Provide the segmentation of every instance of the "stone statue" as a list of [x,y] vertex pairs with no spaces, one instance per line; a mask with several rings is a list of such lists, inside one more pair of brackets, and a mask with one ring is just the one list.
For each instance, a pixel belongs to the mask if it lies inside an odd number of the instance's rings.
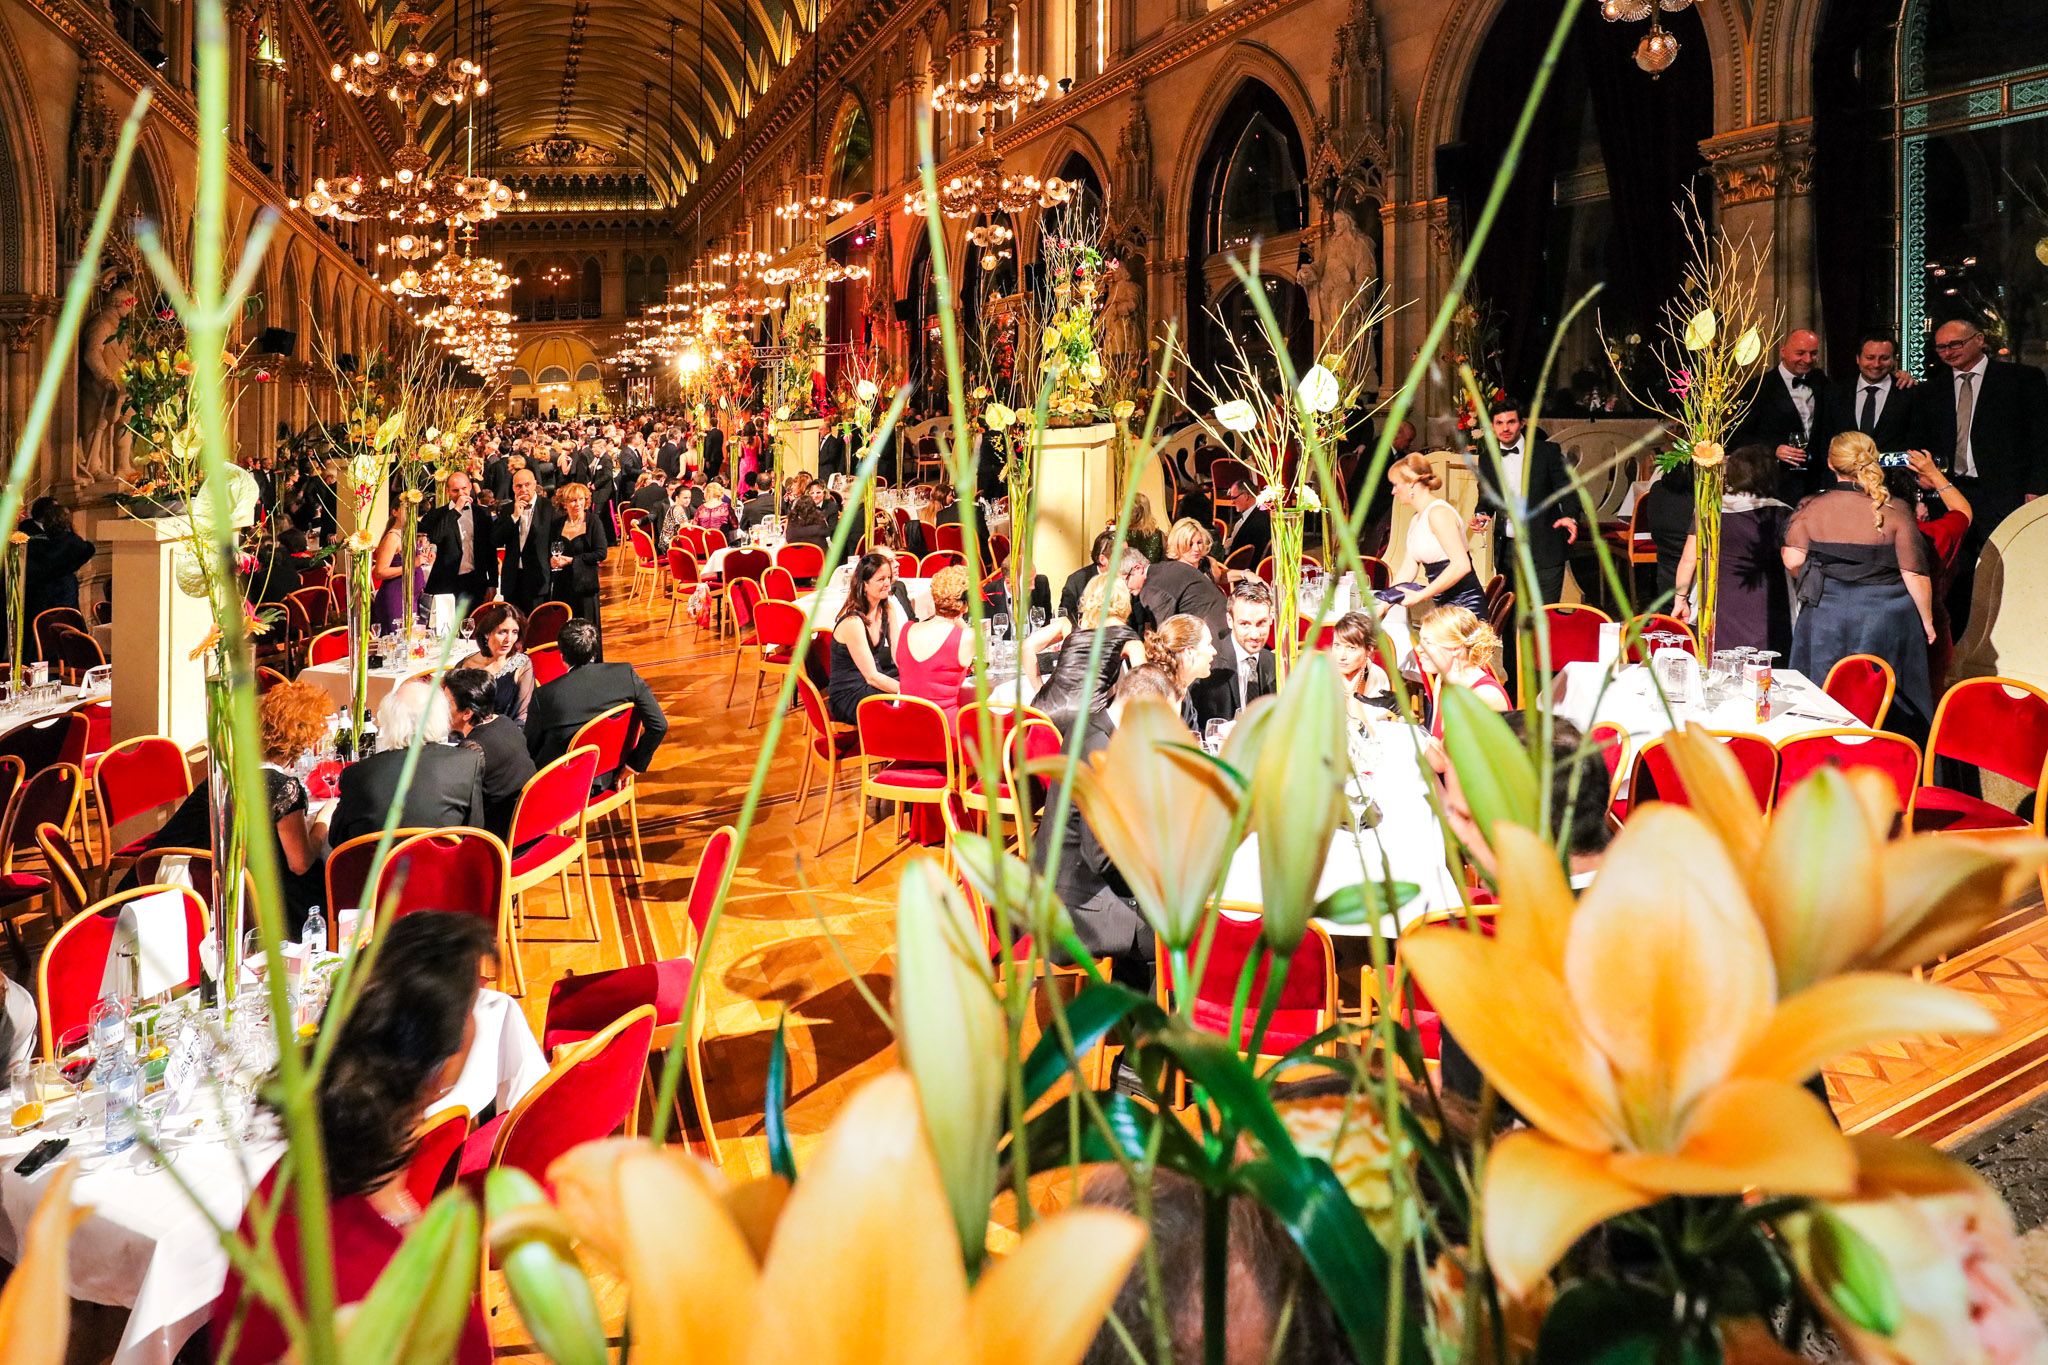
[[78,478],[89,483],[108,479],[128,467],[133,437],[126,421],[124,369],[129,359],[129,344],[120,329],[137,301],[124,282],[117,282],[100,308],[84,324],[78,344],[81,369]]
[[1112,355],[1142,355],[1145,348],[1142,316],[1143,290],[1132,270],[1127,268],[1116,272],[1105,302],[1105,349]]
[[1359,291],[1378,278],[1378,264],[1372,243],[1360,230],[1348,209],[1334,210],[1328,234],[1320,250],[1320,257],[1302,269],[1300,281],[1307,293],[1318,345],[1330,344],[1332,332]]

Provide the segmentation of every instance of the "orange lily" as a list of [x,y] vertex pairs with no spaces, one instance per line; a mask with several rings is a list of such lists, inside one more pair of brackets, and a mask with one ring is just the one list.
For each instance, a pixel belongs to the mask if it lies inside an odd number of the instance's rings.
[[1822,768],[1796,786],[1767,822],[1733,754],[1704,730],[1690,727],[1673,741],[1672,752],[1692,807],[1717,834],[1740,871],[1770,943],[1782,995],[1843,971],[1912,969],[1970,941],[2026,888],[2048,857],[2048,843],[2007,838],[1978,841],[1951,835],[1888,836],[1899,809],[1893,787],[1876,772]]
[[562,1157],[549,1171],[563,1215],[578,1235],[622,1270],[629,1284],[635,1360],[643,1365],[893,1365],[973,1361],[997,1365],[1072,1365],[1086,1352],[1142,1243],[1144,1227],[1126,1214],[1100,1209],[1071,1209],[1035,1223],[1011,1255],[990,1265],[970,1291],[938,1170],[923,1131],[915,1089],[907,1073],[891,1070],[863,1086],[840,1113],[793,1190],[767,1180],[724,1189],[714,1170],[686,1156],[625,1139],[588,1144]]
[[1683,808],[1651,803],[1636,813],[1609,851],[1596,881],[1576,904],[1552,847],[1525,829],[1497,824],[1495,844],[1505,906],[1497,939],[1443,925],[1404,938],[1403,953],[1451,1033],[1531,1126],[1496,1143],[1485,1167],[1484,1246],[1503,1285],[1517,1296],[1533,1288],[1579,1236],[1609,1218],[1674,1195],[1735,1195],[1758,1187],[1785,1194],[1840,1195],[1854,1186],[1855,1159],[1824,1105],[1799,1084],[1843,1051],[1911,1035],[1991,1031],[1991,1016],[1961,994],[1887,973],[1838,976],[1780,1003],[1769,942],[1728,851],[1699,816]]
[[56,1170],[29,1223],[22,1258],[0,1292],[0,1365],[60,1365],[66,1358],[71,1302],[68,1289],[69,1243],[72,1232],[90,1210],[72,1204],[71,1190],[77,1171],[76,1163],[68,1162]]

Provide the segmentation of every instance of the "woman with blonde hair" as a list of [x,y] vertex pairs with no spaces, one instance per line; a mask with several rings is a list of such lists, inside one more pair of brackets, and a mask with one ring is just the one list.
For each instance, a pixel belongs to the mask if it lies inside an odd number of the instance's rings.
[[[1040,651],[1059,646],[1053,668],[1034,697],[1033,705],[1052,719],[1064,734],[1072,735],[1088,678],[1095,678],[1089,702],[1090,713],[1106,712],[1113,687],[1125,666],[1136,666],[1145,662],[1144,648],[1128,624],[1132,605],[1130,591],[1121,575],[1098,574],[1083,591],[1078,626],[1058,618],[1026,641],[1020,654],[1029,680],[1038,674]],[[1100,658],[1091,675],[1089,663],[1097,636],[1101,636]]]
[[1412,453],[1393,462],[1388,473],[1395,500],[1413,509],[1394,582],[1405,589],[1401,605],[1411,608],[1433,601],[1438,607],[1456,605],[1477,613],[1483,609],[1483,588],[1472,571],[1464,519],[1441,494],[1442,480],[1424,456]]
[[1137,493],[1135,497],[1131,522],[1126,535],[1127,544],[1141,551],[1151,563],[1158,564],[1165,556],[1165,536],[1154,518],[1149,500],[1144,493]]
[[929,586],[935,615],[902,626],[894,650],[900,693],[932,700],[945,712],[949,725],[955,724],[973,662],[973,637],[963,624],[972,582],[965,567],[951,564],[934,575]]
[[1415,652],[1425,674],[1431,679],[1432,716],[1430,732],[1432,739],[1441,740],[1443,731],[1442,688],[1449,683],[1468,688],[1495,712],[1506,712],[1514,708],[1507,692],[1496,671],[1502,643],[1494,630],[1465,606],[1446,606],[1433,610],[1422,620]]
[[1853,430],[1834,437],[1828,448],[1828,467],[1835,477],[1835,485],[1804,503],[1788,524],[1782,562],[1796,579],[1799,610],[1793,632],[1790,667],[1821,681],[1838,660],[1865,652],[1887,660],[1898,678],[1895,701],[1906,708],[1915,727],[1925,727],[1933,716],[1928,647],[1936,639],[1930,566],[1912,508],[1893,501],[1876,446],[1869,435]]
[[558,516],[553,535],[549,563],[552,574],[553,598],[570,606],[573,616],[590,621],[599,631],[601,653],[602,629],[599,600],[599,573],[611,547],[601,519],[592,513],[592,496],[587,484],[572,481],[557,488],[553,500]]
[[1192,518],[1181,518],[1172,525],[1164,539],[1164,557],[1147,571],[1139,597],[1152,620],[1163,622],[1176,614],[1196,615],[1208,625],[1213,640],[1221,640],[1228,631],[1228,601],[1204,564],[1214,542],[1210,530]]

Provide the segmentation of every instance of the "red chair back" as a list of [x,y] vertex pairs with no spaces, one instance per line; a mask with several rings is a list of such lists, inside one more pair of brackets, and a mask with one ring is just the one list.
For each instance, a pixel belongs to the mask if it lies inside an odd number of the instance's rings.
[[668,550],[667,558],[669,571],[673,582],[679,590],[695,587],[701,580],[700,562],[698,556],[685,545],[680,532]]
[[692,952],[701,956],[703,949],[703,939],[716,903],[718,891],[734,852],[736,833],[732,826],[722,826],[713,832],[703,848],[692,884],[688,906],[688,914],[693,933]]
[[1209,476],[1218,498],[1227,497],[1236,483],[1252,481],[1245,464],[1235,457],[1224,455],[1216,458],[1210,466]]
[[748,547],[728,551],[722,563],[722,577],[728,585],[740,580],[750,581],[758,588],[760,581],[772,562],[768,552],[757,548]]
[[[72,714],[86,720],[85,743],[83,758],[91,758],[105,752],[111,745],[112,705],[110,700],[88,702],[74,709]],[[79,766],[84,766],[81,758]]]
[[1599,657],[1599,626],[1612,620],[1603,611],[1587,606],[1557,604],[1545,606],[1544,613],[1548,626],[1548,649],[1551,672],[1561,671],[1567,663],[1597,661]]
[[541,1035],[541,1051],[550,1056],[562,1045],[585,1042],[636,1009],[652,1008],[657,1029],[678,1023],[688,992],[693,964],[688,956],[559,978],[552,987]]
[[[137,915],[183,915],[186,952],[186,974],[173,987],[180,990],[198,985],[203,972],[199,949],[207,934],[207,914],[199,895],[189,888],[149,884],[104,899],[58,928],[45,948],[38,970],[39,1015],[46,1056],[55,1058],[65,1036],[88,1024],[90,1011],[99,999],[121,909],[131,902],[151,900]],[[158,903],[152,899],[160,894],[171,898]]]
[[808,542],[787,542],[775,552],[774,561],[775,566],[785,570],[796,580],[814,580],[823,572],[824,560],[823,546]]
[[[1656,800],[1675,805],[1689,805],[1689,799],[1670,754],[1668,734],[1646,742],[1638,752],[1632,772],[1629,799],[1631,809],[1645,801]],[[1714,737],[1731,751],[1741,767],[1759,806],[1768,811],[1772,807],[1777,789],[1778,752],[1767,739],[1747,733],[1716,733]]]
[[648,569],[655,569],[661,564],[652,538],[643,528],[636,524],[628,528],[627,537],[633,554],[638,565]]
[[757,642],[765,650],[776,656],[778,661],[788,662],[796,657],[798,647],[804,636],[805,612],[790,602],[763,600],[756,607],[755,625]]
[[[1312,929],[1297,946],[1261,1049],[1268,1055],[1284,1054],[1334,1021],[1337,1004],[1334,961],[1327,937]],[[1260,921],[1256,914],[1243,919],[1227,910],[1216,917],[1215,932],[1205,975],[1198,985],[1192,1013],[1197,1026],[1215,1033],[1228,1035],[1237,983],[1247,961],[1261,952]],[[1270,965],[1262,964],[1255,972],[1250,1001],[1262,1001]],[[1251,1024],[1245,1023],[1247,1043]]]
[[[45,823],[69,830],[83,796],[83,781],[79,769],[67,763],[59,763],[29,775],[6,810],[4,833],[0,831],[0,855],[4,855],[6,868],[11,871],[14,855],[34,847],[35,829]],[[0,763],[13,764],[12,758],[0,758]]]
[[833,756],[836,735],[840,729],[831,719],[822,695],[810,678],[800,673],[798,679],[798,695],[811,735],[811,744],[818,757],[829,761]]
[[634,742],[637,723],[631,703],[622,703],[601,713],[580,727],[570,742],[571,750],[587,746],[597,750],[597,780],[610,788],[625,765],[625,757]]
[[899,578],[914,578],[919,576],[919,561],[916,556],[906,551],[896,551],[895,555],[897,567],[897,574]]
[[764,595],[769,601],[793,602],[798,594],[797,582],[790,571],[779,565],[771,567],[763,576],[762,586]]
[[[298,589],[286,596],[287,620],[294,625],[303,625],[309,633],[325,627],[332,607],[332,598],[325,586]],[[296,610],[297,620],[293,619]]]
[[992,536],[990,540],[991,557],[996,568],[1007,568],[1012,548],[1011,536],[998,533]]
[[256,684],[259,697],[289,680],[283,673],[271,667],[259,665],[256,670]]
[[555,1067],[514,1107],[497,1139],[492,1165],[521,1170],[546,1185],[546,1172],[556,1158],[576,1146],[608,1136],[624,1125],[636,1106],[656,1025],[655,1010],[645,1005],[628,1013]]
[[1632,637],[1627,643],[1627,657],[1630,662],[1645,662],[1651,657],[1652,643],[1646,638],[1653,633],[1665,633],[1683,636],[1681,647],[1698,658],[1699,652],[1698,641],[1691,627],[1674,616],[1663,613],[1648,613],[1633,619],[1628,630]]
[[95,638],[82,630],[63,625],[53,631],[55,649],[53,659],[62,675],[75,681],[83,678],[85,673],[107,663],[104,652]]
[[504,845],[491,833],[471,828],[449,828],[415,835],[395,845],[382,868],[372,902],[380,924],[420,911],[447,911],[474,915],[496,928],[507,899],[509,880],[509,856]]
[[348,631],[346,627],[336,627],[321,632],[313,637],[308,646],[306,661],[309,666],[341,661],[348,656]]
[[106,824],[111,827],[165,802],[183,799],[191,790],[190,769],[184,753],[174,740],[160,736],[144,736],[122,742],[108,749],[96,765],[95,786]]
[[569,669],[557,643],[551,643],[533,647],[526,651],[529,662],[533,668],[536,686],[544,685],[566,675]]
[[929,579],[945,568],[965,563],[964,553],[956,549],[940,549],[926,555],[919,562],[914,577]]
[[588,803],[598,770],[599,752],[594,746],[577,747],[538,770],[525,784],[515,810],[509,844],[514,849],[577,821]]
[[1373,556],[1361,556],[1361,562],[1366,574],[1369,586],[1374,590],[1384,589],[1390,585],[1390,572],[1384,560]]
[[20,759],[26,772],[33,773],[62,760],[67,744],[71,742],[72,717],[66,713],[39,720],[20,724],[0,736],[0,754],[11,755]]
[[1825,693],[1856,717],[1860,724],[1873,729],[1882,727],[1896,688],[1895,673],[1887,661],[1875,655],[1859,654],[1844,657],[1832,667],[1823,685]]
[[630,506],[623,509],[620,515],[621,524],[629,530],[647,524],[650,514],[644,509]]
[[530,651],[534,646],[553,643],[557,640],[560,630],[573,616],[572,610],[565,602],[549,601],[538,604],[528,618],[525,637],[525,646]]
[[[380,831],[348,840],[331,850],[325,863],[326,902],[330,916],[342,909],[362,909],[368,898],[366,894],[375,850],[381,838]],[[414,835],[433,832],[421,828],[403,827],[392,831],[392,849]]]
[[[12,755],[0,755],[0,811],[9,817],[14,814],[14,798],[23,785],[25,768],[20,759]],[[27,827],[32,833],[36,825],[32,822]]]
[[2034,790],[2048,761],[2048,693],[2016,679],[2000,677],[1967,679],[1952,686],[1938,704],[1929,739],[1924,780],[1933,785],[1936,757],[1984,768]]
[[705,554],[701,531],[693,525],[683,524],[678,526],[671,545],[679,545],[701,561]]
[[1911,740],[1885,732],[1842,728],[1803,734],[1779,743],[1778,800],[1817,768],[1876,769],[1891,781],[1902,810],[1916,787],[1921,764],[1921,752]]
[[61,908],[60,919],[76,915],[89,903],[85,874],[86,863],[64,830],[47,821],[34,826],[32,833],[35,842],[41,851]]
[[451,1163],[466,1141],[469,1131],[470,1113],[466,1107],[459,1106],[430,1115],[423,1121],[415,1137],[416,1144],[403,1178],[407,1192],[418,1207],[425,1208],[440,1189]]
[[964,532],[962,526],[956,521],[935,526],[934,544],[936,551],[964,554]]
[[54,659],[55,631],[60,626],[84,631],[88,629],[88,624],[82,612],[73,607],[51,607],[38,613],[32,623],[32,633],[37,651],[36,657],[42,659]]
[[736,627],[741,632],[752,628],[757,610],[763,600],[764,593],[761,585],[755,578],[741,577],[730,581],[727,591]]
[[942,765],[948,763],[953,743],[944,712],[934,703],[920,698],[883,694],[862,699],[856,712],[862,752],[867,758],[902,763]]
[[716,550],[727,548],[728,541],[723,529],[708,528],[699,528],[699,541],[702,547],[702,553],[707,557]]

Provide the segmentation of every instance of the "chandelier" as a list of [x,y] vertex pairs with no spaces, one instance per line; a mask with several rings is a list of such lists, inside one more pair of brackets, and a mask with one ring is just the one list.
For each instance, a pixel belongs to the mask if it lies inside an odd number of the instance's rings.
[[1007,224],[996,221],[975,223],[967,232],[967,239],[982,252],[982,266],[984,270],[993,270],[1003,260],[1011,256],[1010,245],[1015,235]]
[[800,292],[821,293],[827,286],[849,280],[866,280],[871,273],[866,265],[839,262],[832,259],[821,243],[814,240],[808,243],[783,265],[763,270],[760,275],[763,282],[773,287],[795,284]]
[[1651,26],[1635,48],[1634,62],[1654,79],[1674,63],[1680,47],[1678,40],[1663,24],[1659,11],[1678,14],[1692,7],[1696,0],[1601,0],[1600,13],[1608,22],[1638,22],[1648,19]]
[[806,196],[798,196],[774,208],[776,218],[783,221],[821,222],[836,218],[852,210],[855,206],[851,199],[828,197],[822,193],[824,178],[821,172],[813,170],[805,176],[806,188],[811,192]]
[[375,48],[350,55],[346,64],[337,61],[330,67],[330,77],[354,95],[373,98],[381,94],[403,106],[416,107],[423,100],[442,106],[459,105],[472,94],[483,95],[491,88],[479,65],[465,57],[443,65],[435,53],[416,44],[417,33],[431,22],[431,16],[414,10],[403,10],[389,21],[388,34],[406,39],[394,56]]
[[985,51],[982,67],[957,82],[942,82],[935,86],[929,98],[934,111],[943,114],[974,114],[986,120],[997,112],[1014,112],[1042,101],[1050,91],[1050,82],[1046,76],[998,71],[998,56],[1005,41],[994,15],[983,25],[967,28],[955,43],[955,51]]
[[[965,172],[954,175],[938,186],[938,207],[943,216],[954,219],[995,218],[1066,202],[1073,194],[1073,184],[1055,177],[1006,174],[1000,157],[984,139]],[[920,189],[906,192],[903,204],[904,213],[919,217],[926,212],[926,202]]]

